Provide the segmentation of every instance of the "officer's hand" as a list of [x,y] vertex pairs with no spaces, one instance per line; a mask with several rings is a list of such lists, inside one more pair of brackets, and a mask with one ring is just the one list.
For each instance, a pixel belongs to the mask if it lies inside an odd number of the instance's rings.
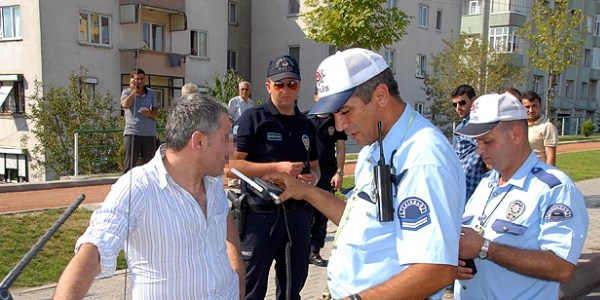
[[313,172],[311,172],[307,174],[299,174],[297,177],[297,179],[301,181],[309,184],[314,186],[315,185],[317,184],[317,178]]
[[291,175],[295,177],[299,175],[301,172],[304,166],[304,164],[300,162],[291,162],[285,161],[283,162],[279,162],[277,168],[277,172],[283,173]]
[[343,177],[341,174],[337,173],[332,177],[331,182],[331,186],[333,187],[334,191],[338,191],[341,189],[343,182]]
[[280,201],[285,201],[291,198],[296,199],[301,199],[306,198],[312,186],[298,180],[295,177],[288,174],[278,173],[271,173],[264,176],[263,179],[271,181],[280,186],[284,189],[283,193],[279,195]]
[[475,276],[471,273],[473,273],[473,269],[464,266],[466,265],[466,264],[464,260],[459,259],[458,264],[456,279],[471,279]]
[[459,257],[466,259],[469,259],[478,257],[479,250],[481,249],[484,240],[482,236],[473,229],[468,227],[461,227],[461,236],[459,246]]

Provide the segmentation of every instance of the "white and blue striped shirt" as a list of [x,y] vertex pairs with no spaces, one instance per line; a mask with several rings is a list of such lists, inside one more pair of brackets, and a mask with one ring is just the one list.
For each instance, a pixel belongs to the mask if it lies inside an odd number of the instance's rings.
[[75,250],[83,243],[92,243],[98,248],[101,259],[101,274],[97,277],[108,277],[115,272],[117,255],[124,247],[131,275],[132,297],[138,299],[239,299],[239,279],[229,263],[226,248],[228,205],[224,190],[222,177],[205,177],[204,181],[207,194],[207,211],[205,215],[194,197],[175,182],[164,169],[160,148],[153,159],[147,164],[133,169],[122,177],[115,183],[100,209],[96,210],[91,218],[90,225],[77,242]]

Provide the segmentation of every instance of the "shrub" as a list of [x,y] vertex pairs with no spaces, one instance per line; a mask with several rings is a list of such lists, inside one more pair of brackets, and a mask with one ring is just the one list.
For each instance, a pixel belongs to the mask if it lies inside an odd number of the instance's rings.
[[595,128],[595,126],[591,119],[589,119],[583,123],[582,126],[582,132],[586,138],[587,137],[590,136],[593,132]]

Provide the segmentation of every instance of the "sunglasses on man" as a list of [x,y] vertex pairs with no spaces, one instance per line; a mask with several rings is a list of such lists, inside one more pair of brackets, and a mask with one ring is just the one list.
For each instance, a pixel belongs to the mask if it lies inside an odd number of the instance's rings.
[[295,80],[292,80],[286,83],[282,81],[276,81],[272,83],[275,90],[278,91],[282,90],[287,84],[287,86],[288,88],[293,91],[297,90],[299,86],[299,82]]
[[459,106],[464,106],[467,102],[466,100],[462,100],[458,102],[453,102],[452,105],[455,109],[456,108]]

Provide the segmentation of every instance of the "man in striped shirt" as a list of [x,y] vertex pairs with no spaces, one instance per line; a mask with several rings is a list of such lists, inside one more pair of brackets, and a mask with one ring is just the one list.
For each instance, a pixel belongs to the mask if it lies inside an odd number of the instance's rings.
[[230,134],[231,126],[226,107],[209,98],[194,94],[180,100],[169,115],[166,128],[166,142],[148,164],[134,168],[123,176],[115,183],[100,209],[94,212],[89,227],[79,239],[75,247],[76,254],[64,271],[55,291],[55,299],[82,299],[89,289],[95,277],[105,277],[114,274],[118,253],[124,249],[129,269],[133,299],[239,299],[245,288],[245,270],[241,256],[237,229],[230,214],[223,186],[223,168],[234,147]]

